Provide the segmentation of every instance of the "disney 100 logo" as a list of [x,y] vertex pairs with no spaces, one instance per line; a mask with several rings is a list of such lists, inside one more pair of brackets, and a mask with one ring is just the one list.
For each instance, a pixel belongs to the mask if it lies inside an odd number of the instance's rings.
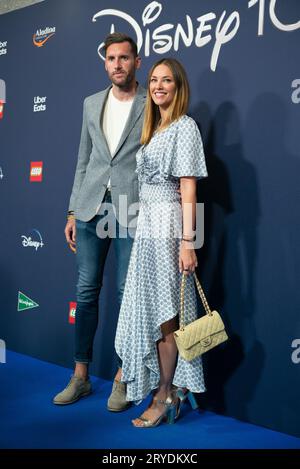
[[[165,54],[171,50],[178,51],[180,42],[186,47],[194,45],[199,48],[204,46],[211,42],[213,38],[211,33],[213,25],[218,16],[213,12],[208,12],[196,18],[197,25],[195,26],[192,19],[189,15],[185,15],[186,23],[185,27],[179,23],[176,25],[171,23],[163,24],[155,28],[151,33],[148,26],[156,21],[162,12],[162,6],[158,1],[153,1],[144,8],[142,15],[142,21],[145,31],[143,31],[136,19],[125,12],[114,9],[105,9],[100,11],[93,16],[92,21],[95,22],[101,17],[108,16],[114,16],[122,19],[129,23],[135,33],[139,53],[144,45],[144,54],[146,57],[150,55],[150,48],[154,53],[161,54]],[[214,44],[211,57],[210,66],[212,72],[216,70],[221,48],[233,39],[240,27],[240,12],[234,11],[229,14],[224,9],[215,26],[214,37]],[[276,12],[276,6],[277,0],[269,0],[269,16],[272,23],[276,28],[282,31],[292,31],[300,28],[300,21],[292,24],[284,24],[278,18]],[[248,0],[248,9],[258,4],[258,36],[264,35],[264,25],[266,10],[266,0]],[[104,43],[102,42],[98,47],[98,54],[104,61],[104,57],[101,53]],[[115,27],[112,22],[110,29],[111,33],[115,31]]]

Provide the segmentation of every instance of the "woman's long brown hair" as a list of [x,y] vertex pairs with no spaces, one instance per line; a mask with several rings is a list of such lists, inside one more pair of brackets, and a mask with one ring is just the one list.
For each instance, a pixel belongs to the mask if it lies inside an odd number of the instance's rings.
[[161,130],[169,126],[174,121],[178,120],[182,115],[186,114],[188,106],[190,93],[189,85],[185,70],[181,64],[176,59],[170,58],[166,58],[160,60],[153,65],[148,74],[148,85],[144,119],[141,140],[141,144],[148,144],[152,137],[157,127],[160,117],[159,107],[152,100],[150,92],[150,81],[156,67],[163,64],[169,68],[173,76],[176,86],[176,90],[174,98],[168,109],[168,115]]

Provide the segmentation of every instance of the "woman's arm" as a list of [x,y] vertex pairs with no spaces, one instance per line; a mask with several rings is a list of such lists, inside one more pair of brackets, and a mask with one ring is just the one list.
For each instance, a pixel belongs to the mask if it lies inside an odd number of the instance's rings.
[[193,240],[195,235],[196,200],[196,193],[197,183],[195,177],[182,177],[180,180],[180,186],[183,220],[183,229],[179,260],[179,270],[187,275],[191,272],[193,272],[197,266],[197,259],[194,248]]

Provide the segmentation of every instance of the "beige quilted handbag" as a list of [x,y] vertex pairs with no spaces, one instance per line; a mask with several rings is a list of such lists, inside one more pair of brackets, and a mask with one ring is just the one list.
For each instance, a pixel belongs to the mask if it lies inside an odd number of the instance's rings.
[[201,355],[228,339],[223,321],[217,311],[211,311],[207,302],[206,298],[196,274],[194,274],[194,278],[206,315],[194,321],[187,325],[184,322],[184,294],[186,281],[186,277],[184,274],[182,277],[180,296],[180,328],[173,333],[180,356],[187,361],[190,361],[196,357]]

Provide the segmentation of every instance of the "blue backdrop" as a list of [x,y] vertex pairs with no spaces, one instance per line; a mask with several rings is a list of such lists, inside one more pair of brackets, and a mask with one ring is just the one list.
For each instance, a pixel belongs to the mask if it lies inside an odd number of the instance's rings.
[[[0,120],[0,206],[1,210],[0,267],[1,294],[0,337],[10,349],[65,366],[72,366],[74,325],[69,322],[69,303],[75,301],[76,270],[75,256],[66,245],[64,235],[65,217],[76,165],[84,97],[106,87],[109,83],[97,48],[112,28],[128,33],[138,40],[143,63],[137,79],[143,84],[150,66],[162,56],[177,56],[188,72],[192,93],[190,113],[200,124],[205,145],[209,177],[199,187],[200,198],[205,204],[205,244],[199,253],[200,275],[211,305],[222,312],[230,337],[229,342],[208,354],[205,360],[208,392],[201,403],[215,411],[300,436],[299,369],[300,365],[299,220],[299,159],[300,75],[299,71],[300,3],[296,0],[200,0],[148,2],[85,0],[50,0],[26,9],[0,16],[0,79],[6,83],[6,101],[2,85],[3,116]],[[90,372],[111,379],[114,372],[113,337],[117,318],[114,277],[114,258],[111,252],[106,266],[100,302],[100,323],[95,344],[95,360]]]

